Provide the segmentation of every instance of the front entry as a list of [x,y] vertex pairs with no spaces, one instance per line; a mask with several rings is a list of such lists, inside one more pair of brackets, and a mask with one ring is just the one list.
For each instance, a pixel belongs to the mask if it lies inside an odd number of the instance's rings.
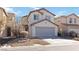
[[9,27],[7,27],[7,36],[11,36],[11,28]]

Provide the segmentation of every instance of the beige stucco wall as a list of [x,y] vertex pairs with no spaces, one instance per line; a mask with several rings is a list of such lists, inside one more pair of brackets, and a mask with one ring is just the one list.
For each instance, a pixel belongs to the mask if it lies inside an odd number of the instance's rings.
[[[50,13],[44,10],[40,10],[41,13],[38,12],[34,12],[30,14],[28,18],[28,27],[29,27],[29,34],[30,36],[35,36],[35,27],[37,27],[38,26],[39,27],[39,26],[43,26],[44,28],[46,25],[47,27],[53,27],[54,26],[56,27],[56,33],[55,33],[57,35],[57,31],[59,30],[57,28],[56,25],[54,25],[50,23],[48,21],[45,21],[45,22],[44,21],[40,23],[36,24],[32,26],[29,25],[32,24],[32,23],[40,21],[40,20],[42,20],[46,18],[46,16],[50,16],[50,20],[53,22],[54,21],[54,15],[50,14]],[[34,16],[34,14],[38,14],[39,15],[39,20],[34,20],[34,17],[33,16]],[[43,13],[43,14],[40,14]],[[46,22],[46,23],[45,23]],[[47,23],[47,24],[46,24]]]
[[63,16],[62,17],[60,16],[61,17],[56,17],[54,20],[55,23],[59,25],[62,23],[66,23],[65,24],[67,23],[67,18]]
[[[70,24],[69,21],[71,17],[73,20],[72,19],[73,23],[72,24],[79,24],[79,17],[78,17],[73,14],[71,15],[63,17],[65,16],[62,16],[61,18],[61,16],[57,18],[56,18],[55,22],[58,23],[56,22],[60,23],[59,22],[67,24]],[[76,23],[74,23],[74,18],[76,19]]]
[[10,28],[15,28],[16,24],[15,14],[11,13],[9,13],[8,16],[8,22],[7,26],[12,27]]
[[33,18],[34,14],[38,14],[39,16],[39,20],[43,20],[42,19],[42,15],[41,14],[37,12],[32,12],[34,13],[31,13],[28,19],[28,23],[29,21],[28,25],[32,24],[33,23],[38,21],[38,20],[34,20],[34,16]]
[[[72,19],[73,23],[72,24],[79,24],[79,17],[78,17],[74,15],[71,15],[67,17],[67,24],[70,24],[69,21],[71,17],[73,20]],[[76,19],[76,23],[74,23],[74,18]]]
[[16,23],[16,18],[15,20],[16,15],[13,13],[8,13],[8,22],[7,26],[14,27],[15,27]]
[[[46,16],[50,16],[50,20],[53,21],[54,21],[54,16],[48,12],[44,10],[41,10],[39,11],[43,13],[44,14],[40,14],[39,12],[35,12],[31,13],[28,19],[29,24],[31,24],[40,20],[42,20],[46,18]],[[38,14],[39,16],[39,20],[34,20],[34,16],[33,18],[34,14]]]
[[6,29],[7,31],[7,27],[10,27],[11,29],[11,36],[13,36],[13,35],[12,31],[16,29],[16,15],[13,13],[7,13],[8,16]]
[[27,16],[23,16],[22,18],[21,16],[21,19],[19,23],[19,27],[20,31],[25,31],[25,25],[29,25],[28,24]]
[[[57,18],[54,19],[56,19],[55,22],[55,23],[59,25],[59,28],[63,31],[67,30],[68,32],[72,31],[79,32],[79,26],[73,26],[74,24],[76,24],[79,25],[79,17],[77,15],[71,14],[67,16],[61,16]],[[70,24],[69,21],[71,17],[73,20],[72,19],[73,23],[71,24],[73,24],[71,27],[70,25],[63,25],[62,23],[66,24]],[[74,23],[74,18],[76,19],[76,23]]]
[[58,25],[60,26],[58,26],[59,28],[58,27],[59,31],[62,31],[67,30],[67,26],[66,26],[61,23],[65,23],[66,25],[67,21],[66,18],[67,20],[67,18],[63,16],[61,17],[56,17],[54,20],[54,22]]
[[0,21],[4,23],[7,21],[7,17],[3,10],[1,8],[0,11]]
[[21,16],[20,24],[23,25],[28,25],[28,23],[27,16],[23,16],[22,18]]
[[77,33],[79,33],[79,26],[69,26],[67,27],[68,31],[68,32],[73,31]]
[[53,21],[54,21],[54,18],[55,16],[44,10],[40,10],[43,14],[43,20],[44,18],[45,20],[46,16],[50,16],[50,20]]
[[8,17],[7,16],[4,9],[2,8],[0,8],[0,37],[5,36],[6,36],[6,30],[5,30],[7,22]]
[[43,21],[39,23],[32,26],[30,30],[32,31],[30,31],[31,35],[32,36],[36,36],[35,32],[35,28],[38,27],[50,27],[55,28],[55,34],[57,37],[58,31],[58,27],[54,24],[51,23],[47,21]]
[[68,28],[68,32],[74,31],[75,32],[79,34],[79,29],[75,29],[74,27],[74,29]]
[[[66,20],[67,20],[67,24],[71,24],[69,22],[70,18],[72,18],[72,24],[76,24],[79,25],[79,17],[73,14],[71,15],[69,15]],[[68,32],[73,31],[77,33],[79,33],[79,26],[74,25],[76,26],[73,25],[71,26],[67,26],[66,28]],[[74,23],[74,17],[76,19],[76,23]]]

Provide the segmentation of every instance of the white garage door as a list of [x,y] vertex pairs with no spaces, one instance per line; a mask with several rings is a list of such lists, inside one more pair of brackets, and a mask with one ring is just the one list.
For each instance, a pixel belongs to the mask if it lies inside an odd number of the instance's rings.
[[51,38],[55,37],[55,28],[51,27],[36,27],[36,31],[35,29],[36,33],[35,31],[37,37],[44,38]]

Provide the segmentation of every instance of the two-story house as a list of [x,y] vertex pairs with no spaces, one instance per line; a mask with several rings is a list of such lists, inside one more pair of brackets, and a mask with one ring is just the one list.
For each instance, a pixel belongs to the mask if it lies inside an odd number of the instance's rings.
[[73,31],[74,32],[79,34],[79,17],[75,14],[73,13],[67,16],[62,16],[55,18],[55,23],[59,25],[59,29],[60,31],[69,32]]
[[54,20],[55,14],[54,14],[43,8],[36,10],[30,12],[27,18],[28,20],[28,25],[29,29],[28,27],[29,35],[29,36],[34,37],[47,38],[51,38],[49,37],[53,38],[51,37],[56,37],[58,33],[58,25],[53,22]]
[[22,16],[20,19],[19,26],[19,30],[22,31],[28,31],[28,23],[27,16]]
[[13,31],[15,28],[16,30],[16,15],[13,13],[7,13],[8,15],[7,24],[6,28],[7,34],[6,32],[7,36],[13,36],[12,30]]
[[0,7],[0,37],[3,37],[12,36],[12,31],[15,27],[16,23],[15,25],[16,21],[15,18],[15,14],[14,13],[10,13],[6,12],[6,10],[4,8]]
[[6,36],[6,27],[8,16],[5,10],[1,7],[0,8],[0,37],[5,36]]

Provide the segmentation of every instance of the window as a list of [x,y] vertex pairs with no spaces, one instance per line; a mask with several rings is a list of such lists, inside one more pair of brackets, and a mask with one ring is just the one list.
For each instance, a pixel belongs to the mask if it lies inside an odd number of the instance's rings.
[[72,18],[70,18],[69,23],[72,23]]
[[39,15],[34,15],[34,20],[38,20],[39,19]]
[[76,23],[76,18],[74,18],[74,23]]
[[46,15],[45,18],[46,19],[50,20],[50,16]]

